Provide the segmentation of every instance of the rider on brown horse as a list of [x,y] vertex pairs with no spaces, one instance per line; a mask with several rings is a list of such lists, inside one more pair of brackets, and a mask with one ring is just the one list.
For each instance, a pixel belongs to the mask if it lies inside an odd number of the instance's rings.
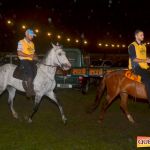
[[130,44],[128,49],[129,57],[129,69],[131,69],[135,72],[134,73],[141,76],[142,81],[145,85],[146,90],[149,102],[150,104],[150,72],[148,70],[149,68],[148,63],[150,63],[150,59],[148,58],[147,57],[146,47],[144,43],[143,45],[144,35],[143,31],[139,30],[136,30],[135,33],[135,42],[134,42]]
[[94,102],[90,107],[87,112],[92,112],[97,108],[101,101],[105,90],[106,88],[106,96],[103,102],[100,113],[99,120],[100,124],[103,121],[105,112],[116,98],[119,95],[121,99],[120,103],[120,107],[123,111],[128,119],[131,123],[135,123],[134,119],[133,118],[128,109],[128,95],[129,95],[136,98],[139,98],[144,101],[148,99],[150,104],[150,73],[147,68],[149,68],[148,63],[150,63],[150,59],[146,57],[146,48],[144,44],[142,43],[144,39],[144,33],[140,30],[136,30],[135,35],[136,41],[129,45],[129,57],[130,55],[129,62],[129,69],[132,69],[136,74],[140,75],[142,80],[144,84],[135,80],[130,79],[126,77],[126,73],[129,72],[133,73],[129,70],[118,70],[110,72],[106,74],[105,75],[102,80],[99,84]]

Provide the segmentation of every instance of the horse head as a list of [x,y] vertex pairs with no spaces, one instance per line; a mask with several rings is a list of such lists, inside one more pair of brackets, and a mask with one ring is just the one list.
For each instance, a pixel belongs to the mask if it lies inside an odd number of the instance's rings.
[[67,57],[66,58],[66,54],[63,49],[62,46],[61,47],[58,43],[57,45],[52,44],[53,49],[52,47],[53,55],[53,64],[60,67],[64,70],[69,70],[71,67],[71,65]]

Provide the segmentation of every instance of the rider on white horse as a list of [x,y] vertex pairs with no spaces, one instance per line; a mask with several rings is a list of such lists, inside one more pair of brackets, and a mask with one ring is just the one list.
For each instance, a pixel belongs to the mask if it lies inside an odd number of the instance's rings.
[[27,30],[26,30],[25,34],[25,38],[19,41],[18,44],[17,53],[20,60],[20,64],[24,71],[24,74],[27,78],[27,85],[26,83],[27,88],[26,93],[28,97],[36,95],[35,94],[33,86],[33,82],[32,84],[33,81],[35,68],[33,67],[35,67],[33,59],[35,55],[35,51],[34,44],[32,41],[34,36],[36,36],[34,32],[32,31],[34,30],[29,29]]

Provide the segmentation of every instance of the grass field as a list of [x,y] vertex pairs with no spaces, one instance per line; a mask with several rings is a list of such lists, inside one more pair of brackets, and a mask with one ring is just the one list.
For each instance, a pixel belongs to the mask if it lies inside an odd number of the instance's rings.
[[87,106],[92,103],[95,95],[95,90],[94,88],[86,95],[82,95],[80,91],[74,90],[57,90],[56,93],[63,105],[68,121],[67,126],[62,123],[60,115],[56,106],[52,103],[45,97],[44,97],[39,110],[34,119],[32,124],[28,124],[23,117],[31,112],[33,102],[26,99],[24,95],[17,94],[15,101],[15,107],[18,113],[19,113],[20,119],[18,120],[13,119],[8,108],[7,101],[7,93],[4,93],[0,98],[1,101],[0,106],[0,150],[66,150],[136,150],[136,136],[141,135],[150,136],[150,110],[146,104],[142,103],[136,103],[132,101],[129,102],[129,108],[137,122],[135,125],[130,124],[127,120],[124,115],[120,110],[119,105],[119,100],[115,101],[110,108],[107,113],[103,124],[99,125],[97,122],[99,115],[99,108],[93,114],[87,114],[86,111]]

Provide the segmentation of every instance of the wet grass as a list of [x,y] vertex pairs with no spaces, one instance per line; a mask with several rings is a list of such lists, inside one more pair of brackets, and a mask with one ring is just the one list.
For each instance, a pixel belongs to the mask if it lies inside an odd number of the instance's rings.
[[28,124],[24,119],[24,115],[25,116],[31,112],[33,102],[26,99],[24,95],[17,94],[15,101],[15,107],[18,113],[19,113],[20,119],[18,120],[13,119],[8,108],[7,101],[7,93],[4,93],[0,98],[0,150],[66,150],[136,150],[136,136],[141,135],[150,136],[150,111],[146,103],[136,103],[132,101],[129,102],[129,108],[134,117],[137,122],[135,125],[130,124],[127,120],[124,115],[121,111],[119,107],[119,100],[115,101],[110,108],[107,113],[104,121],[102,125],[98,124],[97,122],[99,115],[100,107],[94,113],[90,114],[86,114],[86,109],[92,102],[96,93],[94,88],[86,95],[82,95],[80,91],[74,90],[57,90],[56,92],[58,97],[63,105],[68,121],[67,126],[62,123],[60,115],[56,106],[52,103],[45,97],[44,98],[40,108],[38,112],[35,116],[32,124]]

